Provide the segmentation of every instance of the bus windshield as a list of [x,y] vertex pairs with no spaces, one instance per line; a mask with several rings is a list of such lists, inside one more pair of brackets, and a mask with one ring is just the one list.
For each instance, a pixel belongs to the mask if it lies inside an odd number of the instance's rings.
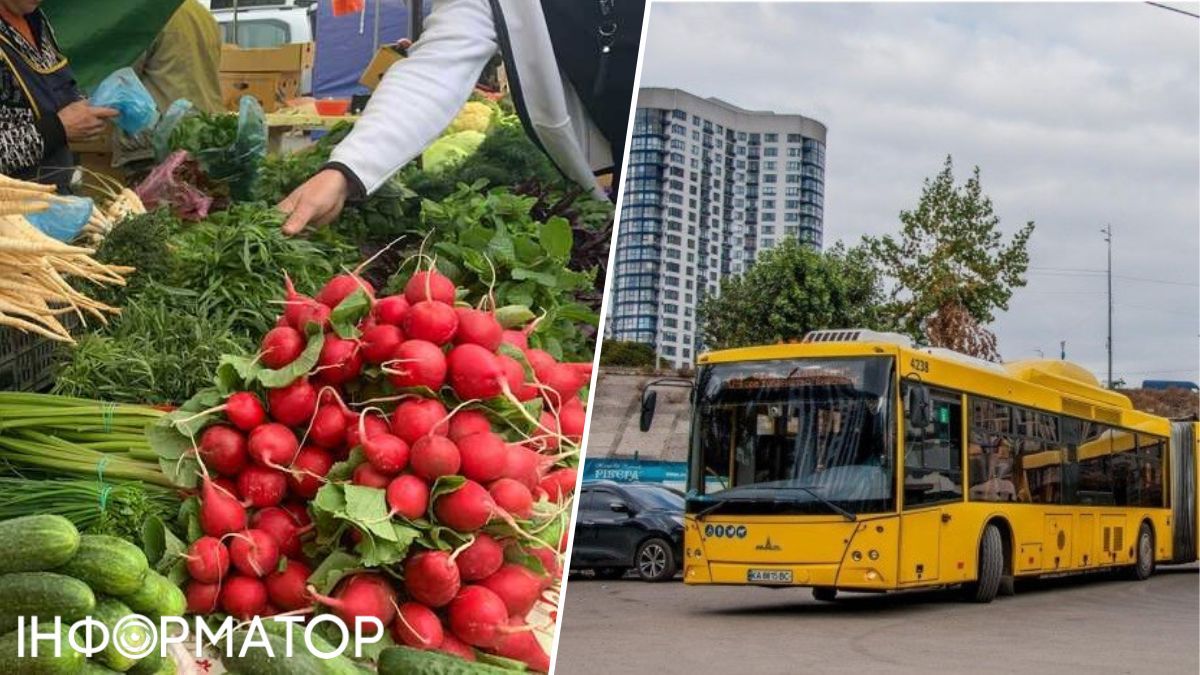
[[842,513],[848,515],[894,510],[894,428],[893,359],[889,357],[858,357],[854,358],[777,360],[717,364],[704,367],[698,374],[689,471],[689,512],[719,507],[722,513]]

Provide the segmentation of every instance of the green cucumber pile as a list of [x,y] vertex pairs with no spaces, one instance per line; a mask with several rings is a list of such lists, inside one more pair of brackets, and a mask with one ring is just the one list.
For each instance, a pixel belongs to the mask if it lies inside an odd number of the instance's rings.
[[[142,659],[128,658],[111,645],[87,660],[82,653],[66,647],[56,655],[47,641],[34,658],[27,639],[24,656],[20,656],[19,623],[24,616],[28,635],[30,617],[37,617],[44,633],[46,623],[61,617],[64,633],[73,622],[89,617],[106,625],[111,633],[123,618],[134,613],[156,620],[164,616],[181,616],[186,609],[186,600],[180,588],[150,568],[145,554],[136,546],[120,538],[104,535],[82,535],[70,521],[57,515],[31,515],[0,522],[0,644],[0,672],[51,675],[124,672],[133,675],[171,675],[177,671],[173,659],[161,658],[155,650]],[[118,638],[125,644],[138,644],[149,637],[142,629],[126,623]]]

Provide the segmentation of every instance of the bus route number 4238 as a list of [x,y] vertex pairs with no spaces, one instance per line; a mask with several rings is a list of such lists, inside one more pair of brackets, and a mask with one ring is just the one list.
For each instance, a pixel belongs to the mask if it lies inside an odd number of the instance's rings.
[[751,583],[767,583],[790,584],[793,580],[793,575],[791,570],[774,570],[750,569],[747,573],[747,581]]

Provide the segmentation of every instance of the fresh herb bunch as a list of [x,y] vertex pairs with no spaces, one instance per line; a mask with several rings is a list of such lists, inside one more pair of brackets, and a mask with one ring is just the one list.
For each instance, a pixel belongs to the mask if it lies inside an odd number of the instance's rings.
[[[435,257],[439,269],[476,298],[492,293],[497,306],[523,305],[544,316],[530,338],[531,344],[545,350],[561,360],[576,361],[591,360],[594,330],[582,330],[580,324],[597,326],[597,316],[588,305],[578,302],[578,294],[592,290],[594,270],[573,270],[569,268],[574,238],[569,222],[558,216],[541,223],[530,216],[535,198],[516,195],[504,187],[481,192],[482,182],[463,186],[439,202],[423,201],[416,237],[428,232],[432,238],[425,243],[427,254]],[[415,257],[406,262],[389,284],[392,289],[400,289],[420,261]]]
[[151,516],[167,520],[173,518],[181,506],[177,489],[138,482],[114,482],[95,478],[83,479],[33,479],[22,477],[0,477],[0,520],[38,514],[52,514],[64,516],[86,534],[108,534],[135,542],[140,540],[143,523]]
[[262,163],[256,187],[256,199],[272,203],[276,203],[284,198],[300,185],[310,178],[327,162],[333,149],[353,128],[353,123],[344,121],[338,123],[311,146],[290,154],[268,155]]
[[56,374],[54,393],[89,398],[148,404],[176,403],[186,400],[196,391],[208,385],[222,353],[248,353],[255,349],[254,341],[245,333],[234,331],[234,323],[240,317],[238,312],[215,306],[196,291],[168,287],[156,284],[150,284],[135,298],[129,300],[118,318],[102,332],[84,334],[74,347],[61,353],[65,356]]
[[136,272],[128,278],[127,286],[106,288],[96,289],[97,298],[110,304],[123,305],[126,298],[137,295],[146,284],[155,279],[164,278],[170,272],[172,261],[169,245],[169,238],[182,228],[182,222],[167,208],[161,208],[151,212],[129,217],[119,222],[102,242],[95,257],[98,261],[108,264],[128,266],[135,268]]
[[231,145],[236,141],[238,130],[238,115],[231,113],[219,113],[213,114],[197,111],[180,120],[171,133],[168,143],[171,150],[186,150],[194,156],[198,156],[202,151],[214,148],[223,148]]
[[231,329],[242,334],[261,335],[271,328],[281,308],[281,287],[285,273],[289,274],[299,290],[305,293],[315,292],[323,282],[339,270],[342,263],[357,259],[356,250],[334,238],[320,244],[300,238],[284,236],[280,228],[285,217],[271,205],[252,202],[231,204],[230,210],[213,214],[209,219],[186,230],[171,240],[176,258],[169,285],[197,292],[204,303],[216,306],[219,316],[228,319]]

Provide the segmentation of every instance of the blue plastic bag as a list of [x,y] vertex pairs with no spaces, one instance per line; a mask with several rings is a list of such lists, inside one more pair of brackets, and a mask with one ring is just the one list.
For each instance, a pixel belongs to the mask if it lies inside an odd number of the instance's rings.
[[28,214],[24,217],[38,229],[47,235],[61,241],[69,243],[77,238],[91,216],[94,206],[93,199],[78,197],[61,197],[50,201],[49,210]]
[[116,118],[116,124],[128,135],[132,136],[152,127],[157,123],[159,114],[153,97],[131,68],[126,67],[113,72],[99,84],[89,102],[93,106],[109,107],[118,110],[119,114]]

